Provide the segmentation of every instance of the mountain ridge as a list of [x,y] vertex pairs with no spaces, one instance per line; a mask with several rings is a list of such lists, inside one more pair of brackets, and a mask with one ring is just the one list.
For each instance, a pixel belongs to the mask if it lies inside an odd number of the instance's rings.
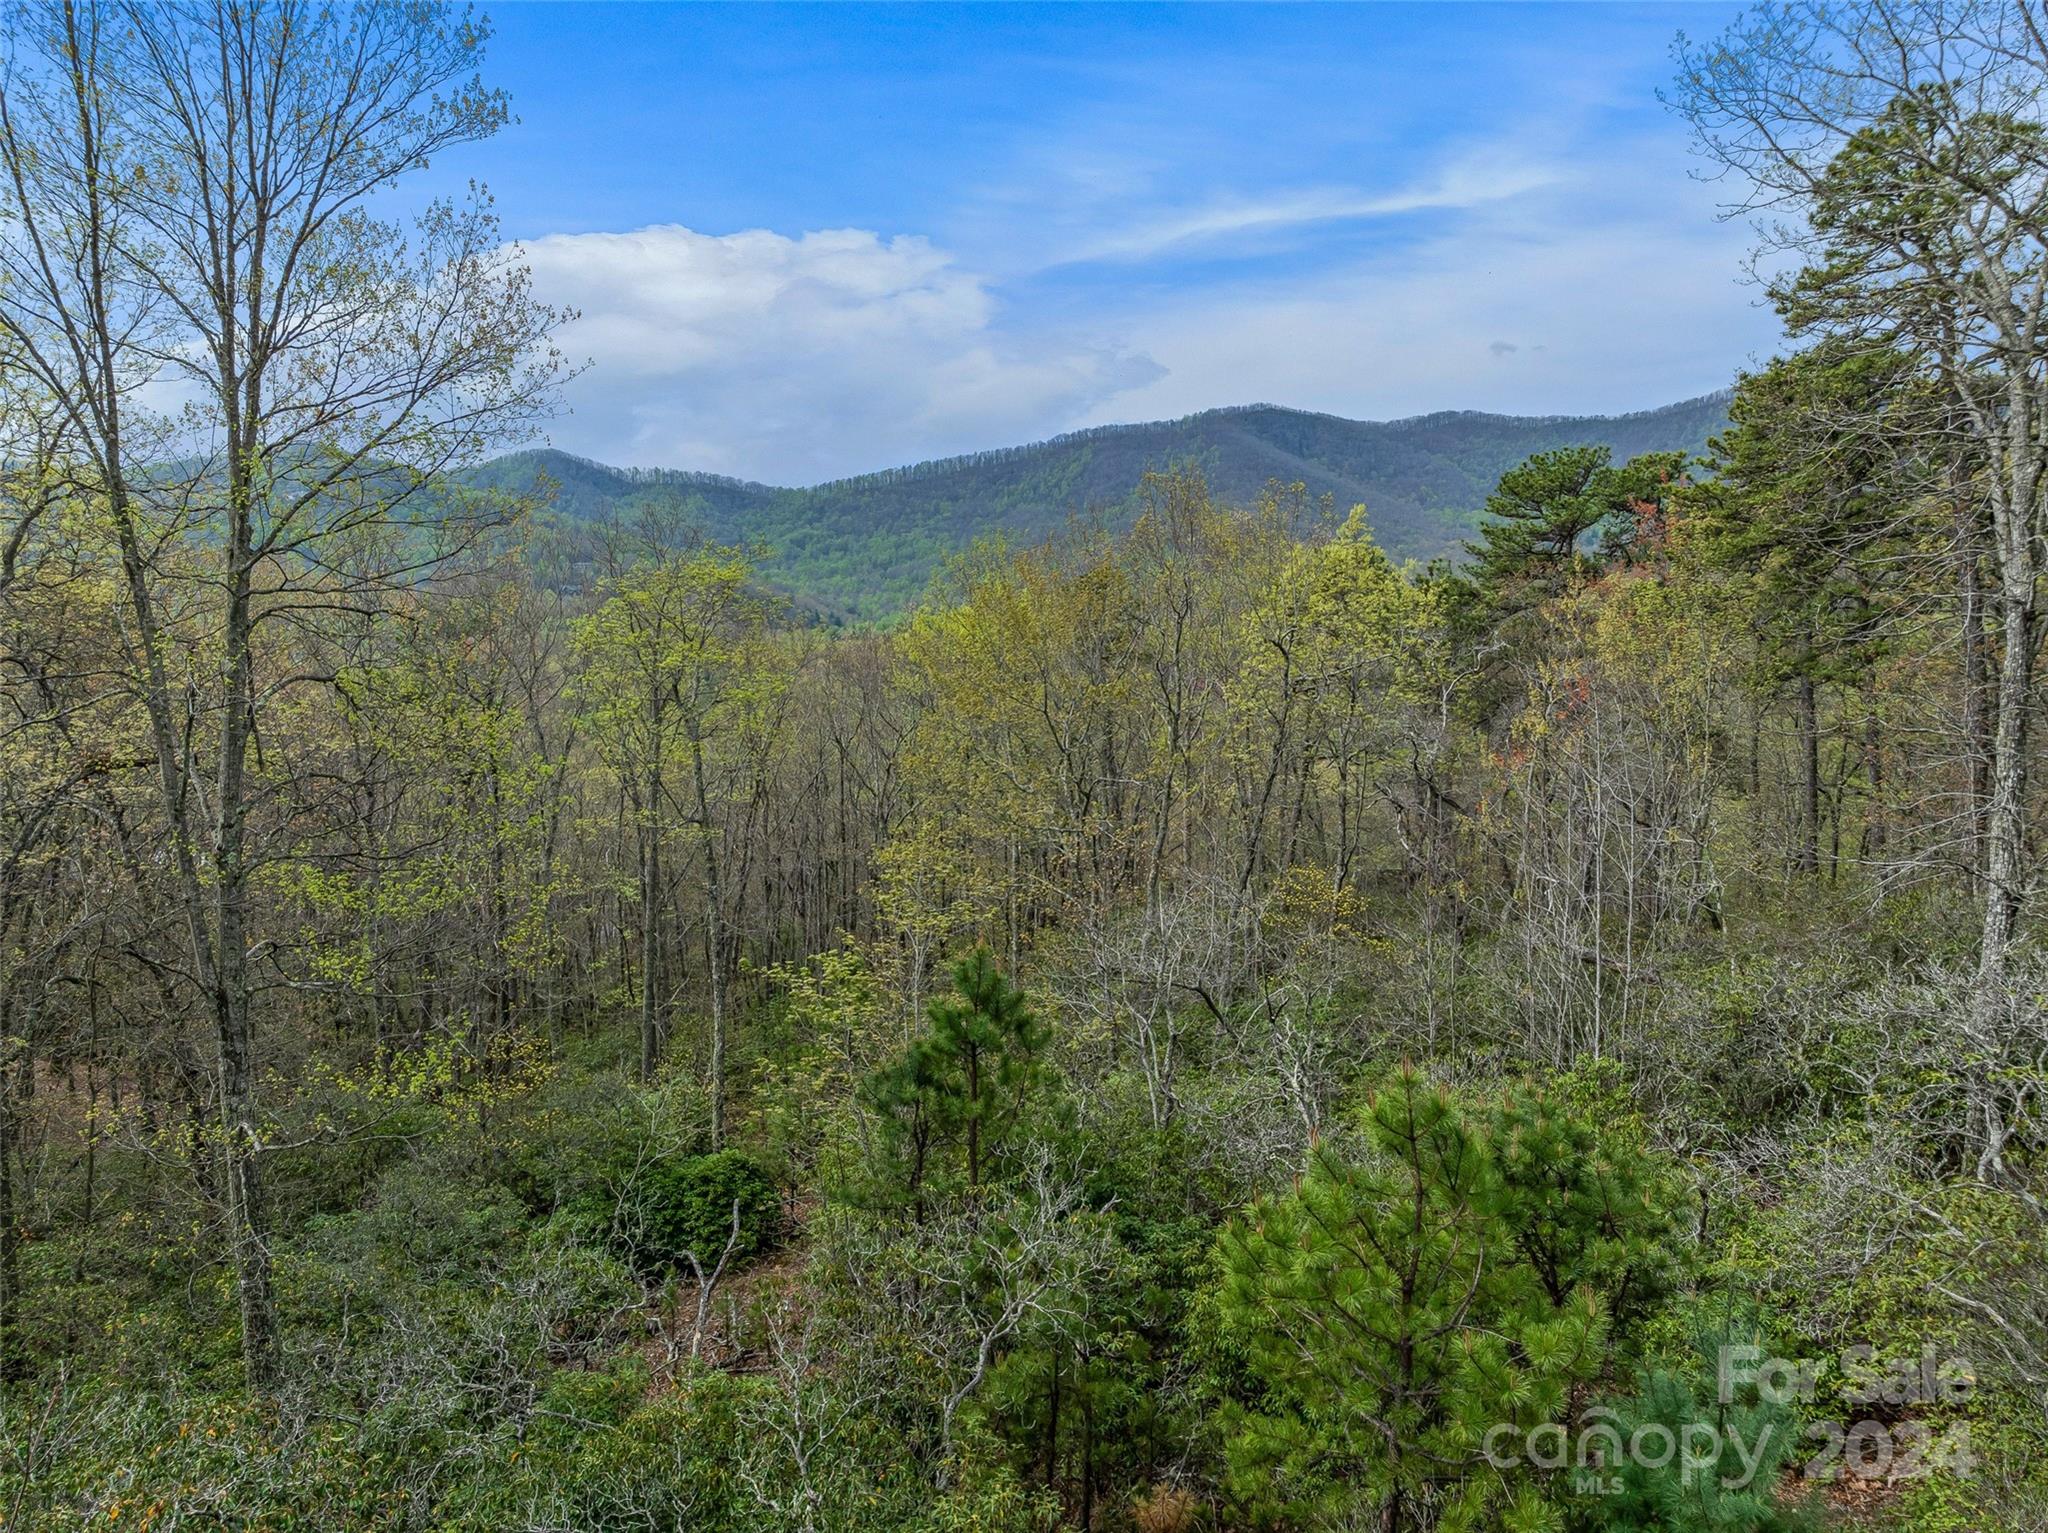
[[1452,409],[1374,422],[1262,403],[1216,407],[1171,420],[1104,424],[1032,442],[937,458],[803,486],[784,486],[697,470],[614,466],[554,448],[529,449],[486,462],[469,476],[479,486],[508,490],[550,486],[555,523],[574,525],[664,502],[678,506],[714,538],[770,544],[767,577],[836,616],[859,620],[886,618],[913,602],[943,560],[986,533],[1036,541],[1082,513],[1127,522],[1144,471],[1184,465],[1200,468],[1221,500],[1245,502],[1269,481],[1304,482],[1312,496],[1365,505],[1377,537],[1397,559],[1455,555],[1499,475],[1532,452],[1579,444],[1607,445],[1619,460],[1645,451],[1699,451],[1726,420],[1727,390],[1650,409],[1605,416],[1558,414],[1524,416]]

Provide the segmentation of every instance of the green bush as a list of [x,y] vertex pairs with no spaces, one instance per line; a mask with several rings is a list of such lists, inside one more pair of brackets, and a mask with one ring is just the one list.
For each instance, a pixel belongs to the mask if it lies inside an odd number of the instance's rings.
[[634,1218],[627,1234],[634,1258],[645,1267],[687,1265],[687,1253],[694,1253],[707,1270],[715,1264],[733,1233],[733,1208],[738,1205],[739,1229],[733,1260],[745,1260],[771,1245],[781,1231],[781,1198],[770,1173],[740,1151],[725,1150],[658,1164],[640,1175],[632,1201]]
[[670,1100],[676,1093],[637,1087],[618,1075],[565,1069],[541,1091],[500,1113],[487,1136],[467,1135],[458,1147],[468,1160],[450,1167],[455,1174],[471,1179],[485,1178],[509,1189],[539,1216],[579,1203],[610,1202],[609,1187],[619,1166],[633,1164],[653,1147],[681,1143],[694,1150],[709,1147],[690,1143],[677,1126],[688,1110],[687,1104]]

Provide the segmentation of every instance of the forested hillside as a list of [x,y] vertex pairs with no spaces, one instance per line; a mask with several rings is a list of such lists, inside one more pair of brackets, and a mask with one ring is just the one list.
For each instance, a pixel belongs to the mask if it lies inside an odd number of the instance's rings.
[[685,472],[611,469],[552,450],[525,451],[493,461],[467,476],[473,484],[534,497],[570,524],[634,517],[652,508],[679,510],[718,540],[765,544],[764,577],[830,614],[864,621],[895,616],[920,596],[942,561],[992,533],[1022,544],[1036,542],[1078,517],[1126,528],[1137,512],[1136,486],[1148,471],[1196,468],[1223,497],[1246,502],[1270,483],[1302,483],[1312,500],[1371,507],[1375,536],[1396,559],[1427,560],[1457,554],[1494,482],[1509,466],[1534,452],[1581,444],[1604,445],[1622,458],[1650,451],[1701,451],[1726,419],[1726,394],[1616,417],[1512,417],[1452,411],[1387,423],[1362,422],[1263,405],[1209,411],[1182,420],[1092,429],[1041,443],[919,464],[803,489],[786,489]]
[[[430,155],[503,126],[505,102],[471,83],[483,29],[435,7],[162,9],[83,6],[18,16],[0,89],[0,1392],[0,1527],[600,1533],[1335,1533],[2028,1533],[2048,1527],[2048,980],[2041,947],[2041,556],[2048,547],[2048,59],[2029,11],[1767,10],[1680,56],[1679,108],[1783,221],[1785,354],[1737,380],[1710,458],[1565,443],[1501,464],[1459,567],[1398,563],[1372,506],[1323,517],[1317,483],[1129,470],[1129,520],[957,556],[899,624],[840,630],[796,612],[748,551],[655,501],[587,539],[574,581],[539,565],[528,503],[462,477],[546,418],[556,329],[482,202],[402,228],[357,216]],[[1340,423],[1223,415],[1263,440]],[[1543,426],[1489,424],[1489,451],[1517,454]],[[1426,456],[1479,426],[1409,425]],[[572,510],[609,481],[563,472]],[[176,366],[178,411],[144,379]]]

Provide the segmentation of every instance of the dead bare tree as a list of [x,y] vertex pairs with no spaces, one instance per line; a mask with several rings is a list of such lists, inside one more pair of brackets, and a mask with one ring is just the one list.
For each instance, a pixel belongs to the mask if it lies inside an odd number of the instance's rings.
[[861,1415],[883,1397],[882,1385],[859,1347],[841,1345],[832,1325],[808,1297],[784,1294],[763,1317],[768,1358],[765,1389],[748,1397],[739,1414],[753,1433],[752,1450],[743,1460],[739,1472],[759,1514],[777,1519],[777,1525],[809,1533],[826,1526],[832,1500],[850,1489],[838,1454]]

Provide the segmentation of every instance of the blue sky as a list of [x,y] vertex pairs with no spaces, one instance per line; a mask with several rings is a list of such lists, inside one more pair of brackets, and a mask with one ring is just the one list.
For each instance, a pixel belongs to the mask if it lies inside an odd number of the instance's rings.
[[1675,31],[1713,32],[1732,6],[725,6],[519,3],[495,6],[486,78],[511,90],[519,124],[433,168],[440,188],[485,180],[546,296],[582,311],[564,345],[592,366],[571,388],[555,441],[605,461],[704,468],[791,484],[1108,421],[1155,418],[1255,399],[1376,419],[1456,406],[1543,414],[1642,408],[1715,388],[1775,346],[1776,324],[1740,278],[1746,230],[1717,221],[1714,189],[1693,179],[1684,133],[1655,100]]

